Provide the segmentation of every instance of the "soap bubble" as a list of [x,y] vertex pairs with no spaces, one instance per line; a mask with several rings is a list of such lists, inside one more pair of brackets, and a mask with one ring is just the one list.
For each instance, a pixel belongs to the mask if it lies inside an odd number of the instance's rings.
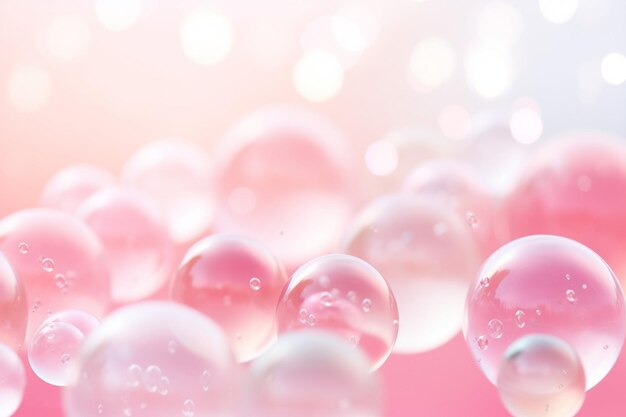
[[11,266],[8,262],[4,255],[0,252],[0,344],[3,344],[15,350],[19,350],[24,340],[26,332],[28,317],[28,308],[23,286],[16,276]]
[[286,274],[282,266],[266,246],[252,239],[240,236],[218,234],[204,239],[193,245],[186,254],[171,288],[171,299],[199,310],[217,322],[224,330],[239,361],[247,361],[255,357],[276,339],[276,306],[287,279]]
[[20,359],[16,353],[6,345],[0,344],[0,417],[10,417],[16,412],[22,402],[26,381],[26,377],[24,367]]
[[539,416],[560,417],[571,417],[575,416],[583,404],[585,396],[585,374],[579,358],[571,346],[560,339],[548,335],[532,334],[523,337],[512,344],[506,351],[499,368],[497,383],[501,399],[506,409],[515,417],[535,417]]
[[412,353],[423,352],[438,347],[456,335],[461,329],[464,302],[470,282],[479,264],[478,252],[469,227],[450,209],[435,199],[406,194],[386,195],[373,201],[358,214],[348,228],[343,243],[343,250],[370,263],[381,272],[389,284],[397,300],[400,317],[400,327],[394,353]]
[[[41,323],[47,318],[46,312],[70,309],[82,310],[100,317],[109,308],[109,272],[102,245],[97,236],[80,220],[69,214],[51,209],[37,208],[19,211],[4,218],[0,223],[0,250],[4,252],[23,284],[30,309],[27,336],[27,343]],[[20,252],[18,246],[24,242],[30,247],[26,254]]]
[[380,273],[365,261],[349,255],[326,255],[309,261],[296,271],[284,290],[278,305],[277,314],[280,333],[310,327],[329,331],[341,336],[352,345],[361,348],[369,358],[373,369],[377,369],[388,357],[396,340],[398,329],[397,325],[398,313],[394,296]]
[[[121,308],[112,313],[86,339],[74,364],[72,383],[64,392],[64,409],[66,417],[161,417],[182,416],[187,400],[193,401],[194,417],[221,417],[228,414],[231,406],[231,395],[235,374],[234,361],[225,336],[214,322],[192,309],[175,303],[155,302],[144,302]],[[171,354],[170,347],[172,339],[177,345],[175,352]]]
[[53,315],[45,321],[35,333],[28,348],[28,359],[32,369],[39,378],[52,385],[61,386],[66,386],[70,374],[69,370],[72,362],[76,356],[79,348],[85,338],[99,323],[98,319],[90,314],[77,310],[69,310]]
[[127,188],[110,188],[93,194],[78,210],[78,214],[99,237],[104,247],[111,273],[111,294],[114,301],[119,302],[135,301],[149,296],[155,292],[166,282],[174,268],[174,247],[158,206],[149,198],[137,191]]
[[341,339],[328,333],[312,330],[302,330],[281,336],[276,344],[267,352],[253,362],[244,384],[242,399],[243,415],[259,417],[382,417],[379,384],[375,373],[370,373],[370,366],[367,357]]
[[125,183],[145,192],[154,198],[163,211],[171,235],[176,243],[186,243],[204,234],[213,221],[214,207],[214,199],[212,193],[212,173],[210,160],[203,150],[188,142],[181,140],[168,139],[151,142],[140,149],[130,157],[123,169],[122,178]]
[[[512,342],[527,334],[542,333],[556,336],[570,344],[578,354],[585,370],[588,390],[604,378],[613,366],[621,350],[626,331],[625,302],[621,287],[607,264],[594,252],[580,243],[558,236],[540,235],[518,239],[497,250],[485,263],[477,275],[468,295],[464,325],[464,334],[471,351],[488,379],[495,384],[497,376],[497,368],[505,350]],[[489,337],[489,322],[495,318],[503,323],[501,338]],[[481,348],[481,336],[488,340],[488,349]],[[490,284],[486,288],[481,282],[487,276]],[[571,290],[577,295],[572,302]]]
[[221,203],[218,212],[216,227],[219,231],[248,235],[267,243],[289,270],[296,268],[307,260],[326,252],[336,243],[341,226],[350,214],[357,192],[351,176],[353,164],[345,139],[330,122],[315,114],[300,109],[279,107],[256,112],[239,123],[224,139],[219,153],[218,192]]
[[116,179],[108,172],[96,166],[84,165],[76,165],[65,168],[53,176],[46,184],[41,196],[41,205],[47,207],[56,209],[70,213],[75,213],[79,206],[91,195],[95,192],[113,185]]

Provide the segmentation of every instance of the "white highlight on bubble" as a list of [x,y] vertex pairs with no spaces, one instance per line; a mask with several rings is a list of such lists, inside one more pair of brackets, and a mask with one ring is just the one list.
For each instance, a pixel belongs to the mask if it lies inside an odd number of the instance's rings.
[[111,31],[117,32],[127,30],[136,24],[140,16],[142,7],[141,0],[96,0],[95,6],[96,16],[102,26]]
[[480,96],[491,99],[499,96],[506,92],[511,83],[512,73],[512,59],[508,50],[487,44],[481,44],[479,45],[471,46],[468,50],[466,58],[466,74],[469,83]]
[[380,31],[380,21],[379,14],[372,6],[358,0],[343,5],[338,11],[333,20],[333,33],[338,43],[348,50],[355,52],[361,52],[372,45],[376,40]]
[[410,83],[418,90],[431,90],[437,88],[449,79],[453,74],[456,66],[457,60],[455,51],[453,47],[447,40],[436,37],[429,37],[418,42],[413,49],[411,54],[409,67],[410,73]]
[[444,108],[441,112],[438,118],[438,124],[444,136],[454,140],[461,140],[467,137],[470,131],[472,119],[470,113],[463,106],[457,105],[451,105]]
[[541,13],[549,22],[557,24],[565,23],[573,18],[578,8],[578,0],[539,0],[539,6]]
[[86,20],[80,16],[70,15],[56,17],[51,23],[48,29],[46,37],[46,42],[47,48],[51,55],[62,61],[70,61],[80,56],[89,45],[91,37],[90,28]]
[[234,30],[231,21],[225,16],[215,11],[207,9],[203,9],[194,12],[185,17],[182,23],[180,33],[180,38],[184,54],[192,61],[198,64],[208,66],[216,64],[224,60],[229,54],[232,49],[234,40]]
[[323,50],[311,50],[303,54],[294,67],[293,76],[293,81],[296,91],[304,98],[313,102],[321,102],[329,100],[338,94],[343,84],[344,74],[343,68],[337,58],[332,54]]
[[371,173],[377,176],[387,176],[394,172],[398,166],[399,158],[398,152],[395,146],[386,140],[380,140],[370,144],[367,148],[365,154],[365,162],[368,169]]
[[523,30],[524,23],[522,15],[516,7],[509,3],[501,1],[492,1],[484,6],[476,17],[476,26],[477,36],[481,39],[499,43],[505,46],[511,46],[517,42],[520,38]]
[[530,107],[521,107],[512,113],[509,124],[512,136],[519,143],[527,145],[534,143],[540,138],[543,132],[543,123],[538,111]]
[[619,53],[610,53],[603,58],[601,65],[602,76],[606,82],[612,85],[620,85],[626,82],[626,56]]
[[8,101],[17,110],[28,113],[37,111],[43,107],[49,99],[51,87],[50,78],[47,72],[39,67],[31,66],[21,66],[13,70],[8,79],[7,88]]

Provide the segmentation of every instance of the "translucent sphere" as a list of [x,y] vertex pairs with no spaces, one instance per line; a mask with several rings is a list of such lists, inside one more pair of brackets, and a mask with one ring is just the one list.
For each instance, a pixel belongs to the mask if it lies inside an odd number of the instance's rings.
[[495,384],[497,376],[497,368],[507,347],[514,341],[529,333],[541,333],[554,335],[569,343],[579,355],[585,370],[587,389],[596,385],[612,368],[621,350],[626,331],[625,302],[621,287],[607,264],[594,252],[580,243],[559,236],[539,235],[518,239],[497,250],[485,263],[475,279],[468,295],[464,325],[464,334],[471,351],[488,379]]
[[283,288],[287,281],[287,276],[281,264],[266,246],[254,240],[239,236],[218,234],[204,239],[192,246],[186,254],[171,288],[171,299],[199,310],[217,322],[225,331],[238,360],[243,362],[252,359],[274,342],[276,335],[276,306]]
[[119,302],[135,301],[149,296],[162,287],[174,269],[174,247],[166,225],[155,202],[138,191],[128,188],[111,188],[94,193],[78,210],[78,214],[90,227],[102,241],[111,273],[111,294],[114,301]]
[[68,309],[79,309],[101,317],[109,306],[109,271],[105,260],[103,248],[97,236],[78,218],[60,211],[42,208],[21,210],[4,218],[0,223],[0,249],[7,257],[17,275],[23,284],[30,309],[27,336],[27,342],[50,313]]
[[112,186],[115,182],[115,178],[108,172],[96,166],[84,165],[78,165],[65,168],[53,176],[46,184],[41,196],[41,205],[47,207],[71,213],[75,213],[78,208],[90,195],[99,190]]
[[22,401],[26,382],[26,377],[24,367],[18,355],[12,349],[0,343],[0,417],[9,417],[13,415],[19,407]]
[[214,215],[214,200],[213,196],[211,162],[203,150],[186,141],[169,139],[157,141],[147,144],[130,157],[123,169],[122,178],[125,183],[141,190],[152,196],[163,210],[171,237],[178,243],[188,242],[204,234],[212,222]]
[[345,252],[358,257],[370,263],[381,272],[389,284],[397,300],[400,317],[400,327],[394,353],[416,353],[436,348],[453,338],[461,329],[464,302],[470,282],[479,265],[478,252],[469,227],[451,210],[438,200],[407,194],[398,194],[381,197],[373,201],[360,212],[349,226],[344,238],[343,247]]
[[512,237],[518,237],[540,233],[560,235],[574,239],[590,247],[607,261],[622,283],[626,283],[626,217],[622,214],[626,213],[626,145],[623,139],[597,134],[577,134],[555,139],[540,150],[507,200],[505,209]]
[[499,368],[497,383],[501,399],[506,409],[515,417],[536,417],[540,416],[555,417],[571,417],[575,416],[583,404],[585,396],[585,374],[579,358],[574,350],[567,343],[553,336],[538,334],[531,334],[521,338],[510,346],[506,351]]
[[395,343],[398,331],[398,312],[394,296],[380,273],[365,261],[349,255],[326,255],[310,261],[301,267],[293,274],[278,303],[277,314],[280,332],[312,327],[332,332],[341,336],[354,347],[359,347],[369,358],[373,369],[377,369],[387,359]]
[[18,280],[11,266],[8,262],[4,255],[0,252],[0,344],[6,345],[15,350],[19,350],[23,343],[26,332],[28,317],[28,308],[23,287],[20,280]]
[[485,258],[506,241],[506,227],[498,209],[498,200],[489,193],[473,170],[466,164],[457,160],[449,159],[439,159],[427,162],[416,167],[411,171],[405,180],[404,187],[406,191],[420,195],[431,196],[441,200],[448,207],[454,210],[460,218],[465,220],[481,251],[481,255]]
[[61,386],[67,385],[70,374],[69,370],[85,337],[99,324],[99,320],[91,314],[76,310],[69,310],[53,315],[44,322],[36,332],[31,341],[28,348],[28,359],[32,369],[39,378],[52,385]]
[[195,417],[222,417],[229,414],[234,376],[234,361],[225,336],[216,324],[197,311],[175,303],[155,302],[144,302],[121,308],[112,313],[86,339],[75,362],[72,384],[64,391],[64,409],[66,417],[169,417],[174,416]]
[[269,417],[382,417],[379,384],[375,373],[371,373],[367,357],[340,338],[324,332],[312,330],[302,330],[281,336],[276,344],[266,353],[254,361],[248,372],[244,385],[241,402],[243,406],[241,416]]
[[267,243],[289,270],[296,268],[309,259],[329,251],[338,240],[338,232],[350,213],[357,190],[351,178],[352,159],[344,137],[326,120],[315,114],[292,108],[273,108],[255,113],[242,121],[224,139],[219,153],[218,188],[220,204],[217,219],[216,228],[221,231],[249,235]]

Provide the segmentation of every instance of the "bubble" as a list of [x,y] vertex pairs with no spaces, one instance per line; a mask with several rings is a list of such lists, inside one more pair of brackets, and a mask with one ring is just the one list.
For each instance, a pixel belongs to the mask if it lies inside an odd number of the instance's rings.
[[[522,238],[509,243],[495,252],[483,265],[468,294],[464,326],[464,334],[470,350],[476,359],[481,359],[481,369],[492,383],[496,382],[497,367],[507,347],[514,341],[530,333],[546,333],[562,339],[573,347],[579,355],[586,374],[587,390],[596,385],[613,367],[626,335],[626,321],[623,292],[612,271],[598,255],[580,243],[563,237],[543,235]],[[507,330],[500,339],[491,339],[488,352],[481,351],[473,341],[485,332],[485,323],[494,317],[500,318]],[[592,284],[575,303],[568,302],[565,295],[569,286],[579,286],[581,281]],[[478,277],[490,276],[491,285],[487,288],[480,286]],[[527,320],[529,312],[536,312],[539,308],[542,313],[540,317]],[[617,348],[607,352],[600,348],[608,343]],[[565,273],[570,273],[571,280],[564,280]]]
[[149,143],[140,149],[130,157],[123,169],[122,176],[124,183],[145,192],[152,197],[163,211],[170,234],[176,243],[185,243],[197,238],[207,230],[213,220],[214,208],[214,200],[212,192],[212,180],[211,163],[203,150],[183,140],[167,139]]
[[[347,255],[326,255],[312,260],[302,266],[295,272],[281,296],[277,309],[277,313],[279,333],[300,329],[311,325],[310,317],[314,318],[313,325],[317,328],[329,331],[342,337],[348,342],[352,336],[357,335],[359,340],[358,346],[370,359],[372,368],[376,369],[387,359],[395,342],[398,329],[392,325],[392,321],[397,318],[398,313],[394,297],[384,279],[372,266],[358,258]],[[340,290],[329,308],[320,301],[326,291],[319,283],[319,276],[327,275],[331,286]],[[356,291],[360,296],[364,296],[362,303],[358,304],[347,298],[348,291]],[[305,325],[298,318],[303,308],[310,314]]]
[[133,388],[138,387],[141,383],[143,372],[142,368],[136,364],[132,364],[128,367],[127,376],[127,386]]
[[142,382],[147,392],[153,393],[157,392],[158,388],[158,384],[160,383],[162,374],[161,369],[157,366],[151,365],[146,368],[143,374]]
[[[133,417],[163,417],[180,416],[184,399],[193,398],[196,414],[204,416],[230,415],[230,393],[233,388],[234,362],[226,338],[219,327],[209,319],[192,309],[178,304],[154,301],[138,303],[118,309],[108,316],[102,323],[87,339],[75,360],[76,370],[72,384],[64,390],[63,406],[66,417],[80,417],[92,415],[94,404],[102,404],[104,408],[103,417],[118,417],[129,410]],[[199,370],[209,369],[216,380],[207,392],[201,391],[201,380]],[[140,385],[127,384],[130,365],[136,365],[144,370]],[[175,338],[181,347],[173,357],[166,349],[156,349],[152,347],[167,345],[168,341]],[[169,379],[168,395],[163,395],[163,375]],[[152,385],[145,389],[148,376],[150,383],[154,380],[158,388],[152,393]],[[78,375],[87,375],[79,380]]]
[[482,279],[481,277],[480,283],[481,287],[485,288],[489,287],[490,283],[490,278],[488,277],[483,277]]
[[190,399],[186,399],[183,405],[183,415],[186,417],[193,417],[195,413],[194,408],[195,410],[195,404],[193,400]]
[[0,252],[0,316],[2,323],[0,327],[0,345],[5,345],[13,349],[18,350],[24,340],[26,331],[28,316],[28,306],[23,287],[20,280],[18,280],[11,266],[8,262],[4,255]]
[[38,377],[49,384],[57,386],[66,386],[70,375],[69,367],[85,338],[100,322],[94,317],[86,312],[71,310],[58,313],[49,317],[36,332],[28,347],[28,360],[33,371]]
[[158,389],[159,394],[163,396],[165,396],[169,393],[169,389],[170,383],[169,378],[165,376],[161,376],[159,380]]
[[[423,352],[440,346],[454,337],[461,330],[464,302],[471,277],[477,268],[479,261],[475,242],[472,238],[471,231],[457,215],[434,198],[409,194],[386,195],[374,200],[359,213],[348,227],[342,243],[343,250],[368,262],[379,270],[391,288],[397,301],[401,324],[393,352],[404,354]],[[445,225],[445,233],[431,233],[439,227]],[[375,234],[370,227],[373,222],[378,230]],[[491,317],[483,323],[483,328]],[[413,237],[406,240],[407,234]]]
[[97,408],[98,413],[101,414],[104,412],[104,406],[101,404],[99,404]]
[[174,247],[159,208],[153,200],[135,190],[128,188],[111,187],[94,193],[78,208],[77,213],[102,241],[108,261],[112,281],[111,294],[114,301],[119,302],[135,301],[148,297],[161,288],[174,270]]
[[[269,346],[275,340],[276,314],[276,304],[287,279],[284,269],[269,249],[261,243],[249,238],[233,235],[217,234],[203,239],[191,247],[186,254],[171,287],[170,296],[172,300],[197,309],[218,322],[226,332],[238,360],[242,362],[252,359]],[[223,306],[223,297],[229,297],[230,303],[226,310]]]
[[575,303],[577,301],[577,297],[575,292],[574,290],[568,289],[566,292],[566,296],[567,300],[571,303]]
[[506,409],[515,417],[532,417],[546,415],[557,417],[571,417],[575,416],[583,404],[585,396],[585,375],[580,360],[572,347],[562,340],[552,336],[540,334],[530,334],[515,341],[506,351],[500,364],[497,381],[500,397]]
[[18,355],[6,345],[0,344],[0,416],[5,417],[12,416],[17,410],[22,402],[26,381],[26,376],[24,367]]
[[18,250],[21,254],[25,255],[28,254],[29,248],[28,244],[24,242],[22,242],[18,244]]
[[498,339],[502,337],[503,333],[503,322],[497,319],[493,319],[489,321],[488,326],[489,336],[495,339]]
[[[354,164],[346,140],[329,121],[314,113],[294,107],[276,107],[257,111],[240,122],[223,138],[215,159],[220,162],[218,169],[218,198],[220,202],[216,224],[217,231],[247,235],[267,243],[289,270],[293,270],[308,260],[330,250],[336,242],[342,226],[350,214],[357,197],[357,190],[351,173]],[[256,203],[253,210],[245,213],[233,209],[228,203],[229,194],[243,186],[254,194]]]
[[270,417],[296,416],[301,417],[353,417],[382,417],[379,383],[376,373],[370,373],[370,361],[362,352],[356,350],[341,338],[316,330],[303,330],[281,336],[276,344],[267,352],[253,362],[244,380],[241,404],[241,415]]
[[[37,208],[19,211],[4,218],[0,223],[0,249],[6,256],[24,286],[26,298],[32,302],[38,301],[39,305],[29,316],[28,330],[26,342],[29,343],[34,333],[47,318],[47,311],[61,311],[71,309],[81,310],[100,317],[110,305],[109,290],[109,273],[102,246],[97,236],[80,220],[71,215],[53,209]],[[48,272],[42,268],[50,269],[48,263],[38,261],[44,257],[53,260],[53,271],[64,275],[68,285],[69,294],[64,294],[58,287],[52,271]],[[19,242],[29,242],[29,252],[25,255],[19,253],[18,246]]]
[[54,271],[55,264],[53,259],[49,258],[43,258],[41,261],[41,266],[44,271],[50,273]]
[[52,208],[74,214],[78,208],[89,196],[98,191],[111,186],[115,184],[116,180],[110,173],[98,167],[89,165],[75,165],[64,168],[53,176],[46,184],[40,198],[40,204],[45,207]]
[[202,390],[205,392],[209,391],[211,383],[211,374],[208,370],[204,370],[202,374]]

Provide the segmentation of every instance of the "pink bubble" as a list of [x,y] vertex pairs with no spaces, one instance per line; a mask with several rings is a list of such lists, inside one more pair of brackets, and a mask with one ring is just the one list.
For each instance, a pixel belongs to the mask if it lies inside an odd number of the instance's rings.
[[[6,256],[23,284],[30,309],[28,321],[27,343],[49,312],[53,312],[69,309],[79,309],[100,317],[109,306],[109,271],[105,261],[103,247],[96,235],[79,219],[60,211],[42,208],[21,210],[6,217],[0,223],[0,249]],[[28,246],[28,250],[24,251],[23,243]]]
[[3,344],[15,350],[19,350],[24,340],[27,326],[28,314],[28,308],[23,286],[20,280],[18,280],[11,266],[8,262],[4,255],[0,252],[0,344]]
[[0,417],[10,417],[16,412],[22,402],[26,381],[25,369],[18,355],[12,349],[5,345],[0,344]]
[[277,312],[280,333],[297,329],[310,328],[326,330],[339,335],[353,346],[361,348],[369,358],[373,369],[380,367],[390,354],[397,337],[398,327],[398,312],[393,294],[379,272],[363,260],[347,255],[327,255],[315,259],[305,264],[295,272],[284,290],[278,305]]
[[122,178],[125,183],[142,191],[153,197],[163,211],[171,235],[176,243],[186,243],[202,235],[211,225],[214,215],[214,204],[211,162],[203,150],[188,142],[181,140],[168,139],[156,141],[145,145],[130,157],[123,169]]
[[145,302],[121,308],[110,315],[86,339],[75,363],[73,382],[64,392],[64,409],[66,417],[169,417],[173,416],[220,417],[228,414],[231,407],[231,396],[235,375],[234,361],[225,336],[217,325],[205,316],[192,309],[175,303],[155,302]]
[[626,148],[623,139],[599,134],[576,134],[562,137],[549,142],[536,156],[511,194],[507,198],[505,209],[512,237],[543,233],[560,235],[574,239],[590,247],[607,261],[622,282],[626,282],[626,217]]
[[[464,324],[464,335],[471,351],[483,372],[492,383],[496,382],[498,366],[507,347],[514,341],[527,334],[534,333],[550,334],[562,339],[571,345],[579,355],[587,378],[587,389],[591,388],[604,378],[613,366],[621,350],[626,332],[625,303],[621,287],[607,264],[594,252],[580,243],[558,236],[540,235],[518,239],[497,250],[485,263],[476,277],[468,294]],[[498,320],[500,330],[494,333],[493,320]]]
[[404,189],[415,194],[432,196],[439,199],[447,206],[453,209],[467,224],[480,247],[482,256],[486,258],[506,240],[506,228],[500,214],[497,198],[489,193],[473,170],[467,165],[459,161],[450,159],[438,159],[420,165],[410,172],[404,183]]
[[237,358],[241,362],[251,360],[274,342],[276,335],[276,306],[287,279],[286,274],[281,264],[266,246],[252,239],[239,236],[218,234],[201,240],[189,249],[172,284],[170,293],[171,299],[199,310],[217,322],[226,333]]
[[99,325],[99,320],[90,314],[77,310],[68,310],[51,316],[43,323],[35,333],[28,349],[28,359],[32,369],[39,378],[52,385],[61,386],[67,385],[71,367],[81,345],[86,336]]
[[316,114],[293,108],[273,108],[255,113],[241,121],[224,139],[219,153],[218,192],[220,203],[216,228],[221,231],[249,235],[267,243],[289,270],[299,266],[304,262],[331,249],[338,239],[338,232],[350,213],[357,191],[351,177],[352,160],[344,137],[326,120]]
[[469,284],[479,264],[478,252],[469,227],[450,209],[438,200],[410,194],[398,194],[381,197],[373,201],[358,214],[349,226],[344,237],[343,248],[345,252],[365,260],[378,269],[388,282],[397,300],[400,317],[400,327],[394,353],[416,353],[436,348],[448,341],[460,331],[464,304]]
[[585,374],[579,358],[573,348],[560,339],[548,335],[532,334],[523,337],[512,344],[506,351],[499,369],[497,383],[502,402],[511,415],[515,417],[533,417],[546,415],[553,417],[574,417],[582,406],[585,398]]
[[241,399],[242,415],[260,417],[381,417],[381,399],[377,374],[370,372],[370,364],[368,358],[343,340],[328,333],[312,330],[302,330],[281,336],[276,344],[267,352],[253,362],[247,374]]
[[149,198],[137,191],[129,188],[111,188],[94,193],[78,210],[78,214],[102,241],[111,273],[111,292],[113,300],[117,302],[135,301],[149,296],[155,292],[166,282],[174,268],[174,246],[168,233],[167,227],[156,204]]
[[90,195],[99,190],[112,186],[115,182],[115,178],[108,172],[96,166],[84,165],[76,165],[65,168],[53,176],[46,184],[41,196],[41,205],[46,207],[53,208],[70,213],[75,213],[78,208]]

